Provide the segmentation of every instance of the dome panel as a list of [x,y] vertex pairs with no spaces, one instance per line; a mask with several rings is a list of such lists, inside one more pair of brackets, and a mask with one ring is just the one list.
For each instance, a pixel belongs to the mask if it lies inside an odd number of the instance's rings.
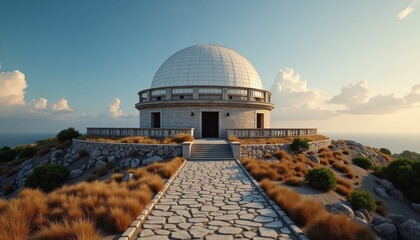
[[156,73],[152,83],[152,88],[178,86],[226,86],[262,89],[262,83],[258,74],[252,64],[243,56],[231,49],[216,45],[207,44],[205,45],[197,45],[186,48],[175,53],[164,62]]

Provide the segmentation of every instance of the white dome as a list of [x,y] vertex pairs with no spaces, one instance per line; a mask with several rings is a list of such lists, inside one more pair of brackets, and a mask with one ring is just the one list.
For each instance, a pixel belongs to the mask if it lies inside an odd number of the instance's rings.
[[197,45],[185,48],[175,53],[164,62],[156,73],[152,83],[152,88],[176,86],[221,86],[244,87],[249,88],[262,89],[262,83],[257,72],[251,63],[244,57],[233,50],[217,45],[205,44],[207,45]]

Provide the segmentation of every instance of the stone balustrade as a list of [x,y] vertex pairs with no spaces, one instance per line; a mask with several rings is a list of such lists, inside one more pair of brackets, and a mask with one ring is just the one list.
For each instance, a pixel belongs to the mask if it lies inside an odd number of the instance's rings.
[[241,138],[265,137],[282,137],[297,136],[295,137],[302,136],[308,136],[317,134],[317,129],[315,128],[308,128],[284,129],[270,128],[267,128],[263,129],[227,129],[227,135],[230,136],[235,136]]
[[194,137],[194,128],[99,128],[87,127],[87,135],[94,136],[118,137],[136,136],[159,137],[169,137],[174,136],[181,133],[189,135]]

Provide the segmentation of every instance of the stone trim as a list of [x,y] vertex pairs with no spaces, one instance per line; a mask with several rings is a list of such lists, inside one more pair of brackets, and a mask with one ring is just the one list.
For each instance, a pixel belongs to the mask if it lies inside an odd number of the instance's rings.
[[237,164],[240,166],[252,183],[260,193],[267,201],[291,231],[298,239],[303,240],[309,240],[309,238],[305,236],[301,229],[291,220],[288,216],[274,201],[269,198],[259,184],[246,169],[238,159],[235,159]]
[[185,160],[175,173],[168,179],[163,188],[160,192],[156,194],[149,204],[146,205],[146,206],[140,215],[139,215],[119,238],[119,240],[128,240],[133,237],[135,233],[140,227],[143,222],[154,208],[155,206],[166,192],[174,180],[185,165],[187,161],[188,160]]

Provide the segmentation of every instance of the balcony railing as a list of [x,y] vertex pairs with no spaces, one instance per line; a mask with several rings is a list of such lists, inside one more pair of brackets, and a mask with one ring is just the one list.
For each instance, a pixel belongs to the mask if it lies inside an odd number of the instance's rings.
[[94,136],[120,137],[133,136],[137,136],[160,137],[169,137],[174,136],[177,134],[183,133],[192,136],[194,135],[194,128],[92,128],[88,127],[87,130],[87,135]]
[[227,129],[227,132],[228,136],[235,136],[241,138],[265,137],[280,137],[299,136],[303,136],[316,135],[317,133],[317,129],[315,128],[290,129],[282,129],[269,128],[265,129]]

